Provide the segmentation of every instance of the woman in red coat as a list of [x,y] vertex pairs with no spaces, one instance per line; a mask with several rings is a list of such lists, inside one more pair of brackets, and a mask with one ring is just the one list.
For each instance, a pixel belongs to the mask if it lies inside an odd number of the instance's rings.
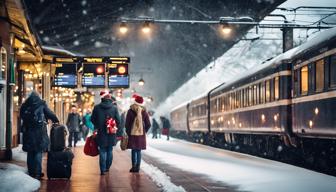
[[140,96],[138,95],[134,95],[133,97],[135,102],[130,107],[130,108],[127,113],[126,120],[125,124],[126,132],[129,138],[128,142],[128,146],[127,148],[132,150],[132,167],[129,172],[139,172],[141,160],[141,150],[147,149],[146,148],[146,133],[149,129],[151,125],[150,122],[148,114],[143,106],[144,99]]

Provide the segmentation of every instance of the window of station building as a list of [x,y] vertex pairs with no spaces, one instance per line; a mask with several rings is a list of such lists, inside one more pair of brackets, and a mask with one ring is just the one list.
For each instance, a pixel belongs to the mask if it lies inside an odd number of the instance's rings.
[[243,93],[245,93],[244,98],[244,104],[246,107],[250,105],[248,103],[249,93],[248,88],[245,88],[245,92]]
[[271,94],[270,90],[271,92],[270,87],[270,80],[267,80],[265,86],[266,84],[266,102],[270,102]]
[[236,107],[239,108],[240,108],[240,103],[241,97],[240,90],[236,91]]
[[7,52],[5,48],[3,47],[1,47],[0,62],[0,79],[4,79],[6,78],[6,74],[7,60]]
[[336,87],[336,55],[332,55],[330,58],[330,76],[329,74],[330,80],[330,87]]
[[240,100],[240,104],[241,102],[240,106],[243,107],[244,107],[244,91],[242,88],[240,91],[241,95]]
[[253,87],[253,94],[254,92],[253,97],[253,102],[254,100],[253,104],[256,105],[257,103],[257,87],[255,84]]
[[252,87],[251,86],[247,89],[249,90],[249,94],[248,105],[251,106],[252,104],[253,96],[252,92],[253,94],[252,89]]
[[279,98],[279,77],[278,76],[274,78],[274,94],[275,100],[278,100]]
[[259,91],[260,88],[258,83],[256,86],[255,84],[256,88],[256,104],[259,104],[260,98],[260,89]]
[[316,65],[315,82],[315,87],[316,85],[315,90],[317,92],[321,92],[323,90],[324,86],[324,60],[322,59],[318,61],[317,60],[315,67]]
[[302,95],[306,95],[308,92],[308,66],[303,66],[305,67],[302,67],[300,71],[301,73],[301,88],[300,92]]

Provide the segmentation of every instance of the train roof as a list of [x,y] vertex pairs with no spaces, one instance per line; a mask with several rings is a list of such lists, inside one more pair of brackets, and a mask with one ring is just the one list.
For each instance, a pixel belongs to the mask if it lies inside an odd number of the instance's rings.
[[251,69],[239,76],[231,80],[227,83],[219,87],[215,90],[212,91],[215,92],[218,90],[232,86],[232,84],[236,83],[241,80],[249,77],[260,71],[268,68],[269,67],[273,67],[278,65],[285,61],[289,61],[295,58],[299,55],[301,55],[307,52],[308,52],[318,45],[331,39],[336,38],[336,27],[323,31],[308,41],[299,46],[298,46],[287,51]]

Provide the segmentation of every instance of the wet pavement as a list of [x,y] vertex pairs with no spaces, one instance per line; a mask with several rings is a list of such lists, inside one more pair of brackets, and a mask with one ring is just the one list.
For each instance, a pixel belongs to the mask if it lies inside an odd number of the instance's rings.
[[[46,176],[41,180],[41,187],[39,191],[58,192],[62,191],[81,192],[111,191],[116,192],[151,192],[162,191],[146,174],[141,171],[137,174],[129,173],[131,162],[129,154],[129,151],[122,151],[118,149],[113,149],[113,162],[109,172],[101,177],[99,168],[98,157],[94,157],[86,156],[83,152],[83,147],[75,147],[77,148],[72,148],[75,156],[72,167],[72,176],[70,180],[57,179],[53,180],[48,180]],[[43,171],[46,175],[46,169],[47,155],[45,155],[43,159]]]

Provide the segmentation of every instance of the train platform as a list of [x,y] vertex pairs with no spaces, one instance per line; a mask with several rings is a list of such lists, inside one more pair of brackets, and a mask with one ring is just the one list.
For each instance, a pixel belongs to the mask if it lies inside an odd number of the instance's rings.
[[[41,192],[57,192],[61,191],[84,192],[109,191],[118,192],[133,192],[131,191],[148,192],[152,191],[155,192],[162,190],[142,171],[133,174],[129,172],[131,159],[128,152],[122,151],[118,149],[113,149],[113,162],[110,171],[105,175],[101,176],[99,168],[99,156],[95,157],[86,156],[83,152],[83,146],[72,148],[72,150],[75,156],[72,167],[72,175],[70,180],[54,179],[49,180],[45,177],[41,181],[41,186],[39,190]],[[43,161],[43,170],[46,174],[46,168],[47,156],[44,156]]]
[[[12,182],[18,190],[11,191],[39,191],[43,192],[48,191],[74,191],[89,192],[93,191],[148,192],[164,191],[171,192],[183,192],[187,191],[198,192],[238,192],[242,191],[263,192],[273,191],[274,192],[313,192],[317,191],[326,192],[333,191],[336,187],[336,178],[331,176],[294,166],[274,161],[248,155],[206,146],[172,138],[167,142],[165,138],[157,139],[150,139],[149,135],[148,140],[147,150],[143,151],[141,169],[140,173],[129,173],[130,165],[130,151],[121,151],[118,145],[113,149],[113,163],[109,173],[103,176],[100,175],[98,157],[94,157],[86,156],[83,152],[83,145],[72,149],[75,156],[72,167],[72,176],[70,180],[60,179],[48,180],[46,176],[40,181],[33,179],[37,183],[36,190],[19,190],[25,186],[19,184],[32,178],[27,175],[23,169],[22,173],[25,177],[14,174],[16,179]],[[17,157],[12,161],[7,163],[15,164],[22,167],[26,165],[23,157],[20,162]],[[1,183],[5,181],[1,178],[2,170],[0,162],[0,191],[9,191]],[[46,173],[47,154],[43,158],[43,172]],[[7,183],[13,176],[7,175],[5,179]],[[24,152],[19,152],[24,155]]]

